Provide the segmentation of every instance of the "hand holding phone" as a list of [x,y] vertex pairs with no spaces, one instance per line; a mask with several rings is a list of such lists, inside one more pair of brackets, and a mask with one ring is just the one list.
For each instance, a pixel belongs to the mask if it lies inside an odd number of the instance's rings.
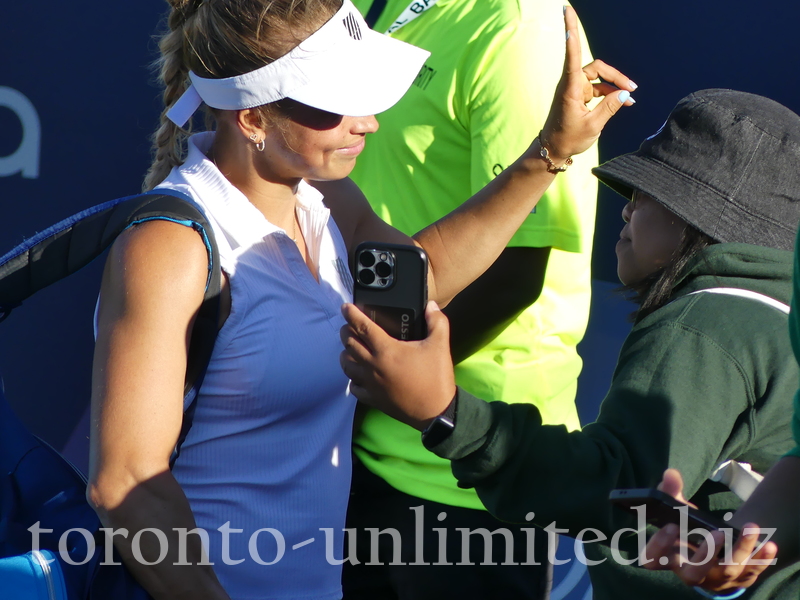
[[707,531],[724,530],[730,530],[734,540],[739,538],[741,533],[738,529],[711,514],[679,501],[666,493],[654,488],[632,488],[630,489],[614,489],[609,496],[609,500],[616,506],[638,516],[637,507],[644,507],[644,517],[646,522],[661,528],[671,523],[677,525],[681,525],[681,511],[685,511],[687,515],[686,520],[687,531],[698,529]]
[[[340,357],[340,363],[346,376],[351,379],[350,392],[361,402],[421,431],[450,404],[456,392],[452,360],[449,349],[449,328],[446,316],[432,303],[427,303],[427,260],[423,251],[414,246],[402,246],[370,242],[359,245],[354,256],[354,305],[344,305],[343,312],[346,322],[340,332],[344,349]],[[371,326],[370,319],[379,326]]]
[[364,242],[356,248],[353,267],[354,279],[354,304],[390,335],[401,340],[423,340],[427,335],[427,327],[424,314],[427,303],[427,279],[428,263],[426,253],[417,246],[392,244],[376,242]]

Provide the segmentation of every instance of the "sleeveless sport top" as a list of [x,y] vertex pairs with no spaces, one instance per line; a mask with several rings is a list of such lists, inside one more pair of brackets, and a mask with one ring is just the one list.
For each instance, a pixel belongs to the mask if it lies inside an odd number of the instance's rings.
[[209,557],[224,588],[234,600],[278,598],[329,599],[341,598],[339,564],[351,472],[350,449],[355,399],[348,394],[348,381],[339,367],[341,303],[353,300],[345,244],[318,191],[302,182],[298,191],[297,217],[320,279],[315,281],[292,239],[283,230],[269,223],[238,189],[231,185],[204,155],[213,140],[213,132],[192,136],[186,164],[175,168],[160,188],[174,188],[192,196],[204,209],[219,242],[221,264],[230,281],[232,310],[218,337],[197,403],[192,426],[172,471],[188,497],[198,525],[208,533]]

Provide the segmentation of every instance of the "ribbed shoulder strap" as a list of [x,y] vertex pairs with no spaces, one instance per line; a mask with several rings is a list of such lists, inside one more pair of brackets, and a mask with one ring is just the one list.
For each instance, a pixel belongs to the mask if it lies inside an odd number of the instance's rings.
[[730,295],[752,299],[768,305],[788,315],[790,311],[789,306],[771,297],[753,291],[737,288],[718,287],[698,290],[687,295],[692,295],[700,293],[712,293]]
[[198,389],[210,357],[219,326],[219,299],[221,276],[218,252],[213,232],[200,207],[186,195],[169,189],[115,199],[86,209],[51,226],[12,249],[0,258],[0,321],[6,318],[12,310],[38,291],[78,271],[103,253],[125,229],[133,225],[152,220],[168,220],[194,228],[201,236],[208,252],[209,272],[204,299],[193,329],[185,381],[185,393]]

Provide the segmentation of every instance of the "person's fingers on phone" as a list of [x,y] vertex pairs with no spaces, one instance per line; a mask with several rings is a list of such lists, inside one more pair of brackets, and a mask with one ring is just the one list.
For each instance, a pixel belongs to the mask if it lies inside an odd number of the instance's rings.
[[340,328],[340,337],[343,347],[339,357],[340,366],[351,381],[354,377],[352,370],[354,364],[364,368],[372,368],[373,362],[373,353],[356,333],[351,325],[347,324]]
[[698,586],[705,581],[712,569],[718,567],[719,561],[718,554],[723,547],[725,539],[724,535],[721,531],[708,532],[709,536],[695,549],[691,556],[682,561],[677,571],[680,577],[687,585],[694,586]]
[[358,358],[354,356],[350,351],[345,350],[340,353],[339,358],[340,366],[347,377],[354,383],[361,386],[365,385],[367,378],[371,372],[370,367]]
[[341,342],[344,349],[342,355],[346,355],[351,360],[356,360],[367,355],[369,351],[355,331],[355,329],[349,323],[341,326],[339,333]]
[[777,556],[777,545],[771,542],[766,543],[754,553],[759,544],[760,529],[755,523],[747,523],[742,529],[742,534],[733,547],[730,563],[725,565],[725,569],[721,575],[721,579],[725,582],[731,582],[738,587],[749,587]]
[[379,347],[391,338],[382,328],[378,326],[356,306],[350,303],[347,303],[342,306],[342,313],[347,322],[352,328],[354,335],[360,340],[364,347],[373,354],[377,352]]
[[752,558],[747,558],[747,564],[735,582],[738,587],[749,587],[755,583],[761,573],[769,566],[775,563],[778,547],[774,542],[767,542],[754,554]]
[[742,564],[746,563],[757,546],[759,542],[760,529],[755,523],[747,523],[742,529],[742,534],[738,540],[734,544],[731,556],[732,562],[738,564]]
[[[713,560],[705,560],[707,556],[706,548],[701,547],[687,563],[675,571],[685,584],[699,586],[709,591],[723,592],[738,588],[750,587],[777,555],[777,545],[770,543],[766,544],[754,555],[750,557],[758,542],[759,530],[754,524],[748,524],[743,529],[743,534],[736,542],[732,550],[718,550]],[[723,531],[715,531],[713,536],[717,545],[726,543]]]
[[424,341],[426,345],[438,346],[443,347],[449,352],[449,341],[450,337],[449,324],[449,320],[434,301],[429,301],[426,306],[425,315],[428,331],[428,336]]
[[652,536],[643,550],[642,563],[648,570],[672,570],[679,566],[678,558],[679,554],[676,549],[679,537],[679,527],[675,524],[670,523],[660,529]]
[[681,474],[677,469],[669,468],[663,472],[661,483],[656,488],[672,496],[679,501],[690,505],[696,508],[696,507],[687,501],[683,495],[683,482]]
[[778,551],[778,545],[774,542],[768,540],[753,556],[753,558],[758,560],[760,564],[755,564],[751,567],[759,567],[758,570],[759,573],[764,570],[770,565],[775,563]]

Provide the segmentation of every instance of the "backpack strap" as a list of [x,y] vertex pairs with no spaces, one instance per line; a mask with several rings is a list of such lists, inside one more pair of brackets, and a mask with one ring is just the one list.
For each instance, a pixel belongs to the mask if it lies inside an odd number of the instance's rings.
[[191,426],[197,392],[202,382],[220,326],[220,308],[221,272],[218,250],[213,232],[201,208],[189,196],[173,190],[160,190],[116,199],[91,207],[57,223],[15,247],[0,258],[0,322],[26,299],[42,289],[78,271],[103,253],[123,231],[134,225],[153,220],[167,220],[191,227],[201,235],[208,254],[208,275],[204,297],[194,324],[188,355],[184,392],[191,401],[185,412],[180,437],[172,460],[176,459],[181,444]]

